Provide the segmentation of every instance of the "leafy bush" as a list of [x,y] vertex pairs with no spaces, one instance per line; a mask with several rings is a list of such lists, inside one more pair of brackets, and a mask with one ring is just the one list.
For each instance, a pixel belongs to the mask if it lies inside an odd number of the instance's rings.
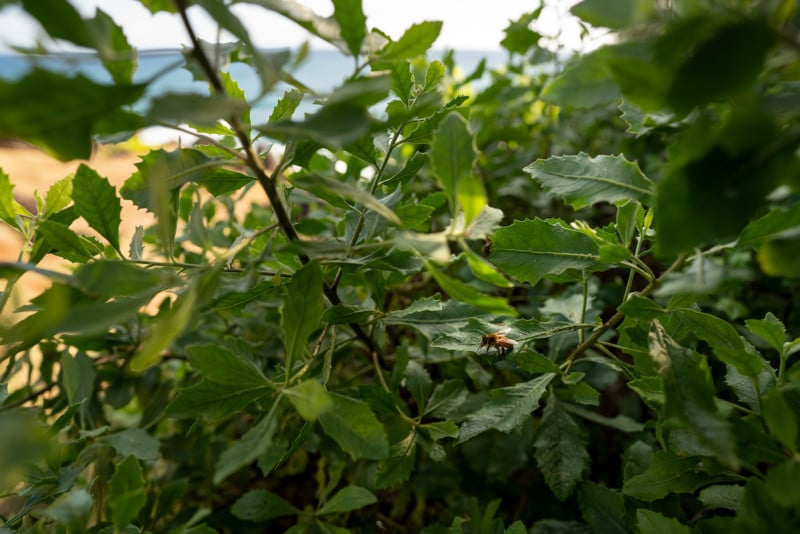
[[[566,61],[542,47],[529,26],[540,10],[524,14],[505,31],[508,62],[467,98],[467,85],[486,74],[483,64],[465,80],[454,77],[453,58],[423,59],[441,29],[440,21],[415,24],[396,40],[368,27],[358,1],[334,0],[334,16],[325,20],[290,0],[248,2],[281,14],[354,58],[353,72],[328,94],[318,94],[291,77],[292,54],[258,50],[223,0],[193,2],[239,41],[218,45],[195,38],[184,1],[141,3],[183,19],[192,41],[184,67],[209,84],[209,95],[166,94],[136,108],[148,85],[132,82],[136,56],[118,26],[102,11],[85,20],[65,2],[19,2],[52,37],[96,50],[114,81],[109,85],[36,67],[18,80],[1,82],[1,135],[32,142],[62,160],[89,157],[93,141],[117,142],[146,125],[171,125],[200,132],[196,146],[151,150],[119,191],[86,164],[51,187],[32,214],[13,199],[11,178],[0,172],[0,217],[26,240],[18,262],[2,264],[4,309],[21,276],[45,275],[52,286],[13,313],[5,325],[0,416],[4,531],[153,532],[373,531],[480,532],[566,531],[647,532],[789,531],[800,524],[798,429],[800,394],[798,299],[800,206],[798,201],[798,11],[793,2],[697,2],[583,1],[572,10],[586,22],[617,31],[618,42]],[[290,84],[265,124],[250,124],[250,103],[223,65],[245,62],[258,74],[264,96],[281,80]],[[119,242],[121,197],[157,215],[155,228],[138,229],[130,245]],[[37,264],[52,253],[75,265],[67,274]],[[249,188],[262,189],[265,201],[234,210]],[[270,167],[262,139],[281,142]],[[69,227],[80,218],[97,233],[82,236]],[[296,108],[313,96],[315,111],[297,119]]]

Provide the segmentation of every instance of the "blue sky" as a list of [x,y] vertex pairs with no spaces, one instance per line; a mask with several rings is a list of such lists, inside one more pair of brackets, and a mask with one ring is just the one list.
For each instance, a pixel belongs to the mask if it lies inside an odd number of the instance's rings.
[[[498,49],[503,32],[509,21],[539,5],[537,0],[497,0],[490,2],[483,0],[362,0],[369,27],[376,27],[397,39],[410,24],[424,20],[444,20],[444,27],[435,48],[447,48],[485,50]],[[187,43],[185,32],[176,16],[162,13],[154,16],[135,0],[70,0],[86,16],[92,16],[98,4],[123,28],[129,41],[138,48],[177,48]],[[269,47],[296,46],[308,38],[304,31],[289,21],[258,7],[250,5],[239,5],[234,8],[248,28],[252,38],[258,46]],[[548,0],[546,8],[535,29],[545,35],[559,38],[560,42],[573,49],[580,48],[580,27],[567,10],[576,2],[572,0]],[[32,46],[42,31],[16,7],[8,7],[0,11],[0,52],[9,50],[9,45]],[[199,34],[206,40],[215,40],[217,27],[195,7],[190,12]],[[322,16],[330,15],[333,11],[331,0],[299,0]],[[312,41],[312,46],[326,46],[322,42]]]

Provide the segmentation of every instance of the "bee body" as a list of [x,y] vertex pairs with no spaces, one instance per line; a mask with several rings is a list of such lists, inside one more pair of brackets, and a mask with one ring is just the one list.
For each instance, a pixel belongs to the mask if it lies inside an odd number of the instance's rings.
[[487,347],[486,348],[487,353],[492,348],[496,349],[499,356],[504,357],[509,353],[512,352],[517,343],[517,342],[499,333],[490,333],[482,336],[479,348]]

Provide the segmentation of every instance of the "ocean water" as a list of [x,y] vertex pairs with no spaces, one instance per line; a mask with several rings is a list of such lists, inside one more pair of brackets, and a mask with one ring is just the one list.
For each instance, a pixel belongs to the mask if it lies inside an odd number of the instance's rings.
[[[149,100],[156,96],[171,92],[208,94],[208,85],[204,82],[193,80],[191,73],[185,69],[182,54],[176,50],[140,50],[134,82],[142,82],[156,78],[149,86],[145,98],[135,106],[141,110],[147,109]],[[10,81],[21,78],[34,67],[71,74],[80,73],[98,83],[110,83],[111,79],[97,58],[89,54],[61,54],[48,56],[0,55],[0,79]],[[293,77],[319,93],[328,92],[344,81],[353,71],[353,59],[333,50],[312,50],[292,72]],[[278,100],[289,86],[280,82],[266,95],[255,101],[260,90],[260,83],[251,67],[240,63],[234,63],[224,68],[238,83],[251,103],[251,123],[256,124],[265,123]],[[454,51],[455,63],[464,74],[471,73],[483,57],[489,68],[501,65],[507,56],[501,51],[464,51]],[[140,133],[143,141],[154,144],[178,139],[179,134],[162,128],[152,128]],[[315,109],[312,97],[308,96],[295,112],[295,119]],[[428,59],[441,59],[443,51],[431,51]]]

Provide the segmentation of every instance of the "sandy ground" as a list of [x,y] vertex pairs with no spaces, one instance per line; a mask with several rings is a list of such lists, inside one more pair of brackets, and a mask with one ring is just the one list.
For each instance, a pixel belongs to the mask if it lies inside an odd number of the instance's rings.
[[[25,145],[0,146],[0,167],[9,177],[14,187],[13,191],[15,199],[35,214],[35,205],[34,191],[38,190],[43,198],[52,184],[74,172],[82,162],[90,166],[119,190],[123,183],[136,169],[135,165],[140,159],[136,153],[114,151],[106,147],[99,148],[89,161],[60,162],[38,149]],[[123,199],[120,232],[121,243],[125,251],[137,225],[150,225],[153,220],[151,215]],[[23,243],[21,234],[0,221],[0,261],[15,261],[19,258]],[[24,302],[48,286],[47,280],[37,275],[28,273],[21,280],[18,294],[13,300],[17,303]],[[48,256],[40,265],[47,268],[63,271],[67,263],[57,258]],[[76,221],[72,228],[81,233],[94,233],[83,223]],[[0,280],[0,288],[5,284]]]

